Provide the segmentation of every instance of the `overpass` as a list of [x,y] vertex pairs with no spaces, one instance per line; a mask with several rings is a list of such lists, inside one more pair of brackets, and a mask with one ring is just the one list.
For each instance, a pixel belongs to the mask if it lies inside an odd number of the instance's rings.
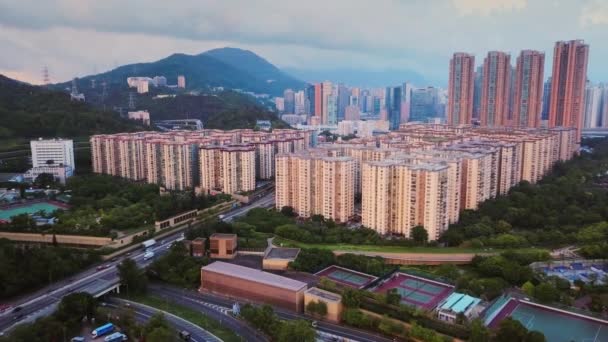
[[203,124],[201,120],[197,119],[176,119],[174,120],[162,120],[154,121],[153,124],[163,131],[168,131],[178,129],[203,130]]

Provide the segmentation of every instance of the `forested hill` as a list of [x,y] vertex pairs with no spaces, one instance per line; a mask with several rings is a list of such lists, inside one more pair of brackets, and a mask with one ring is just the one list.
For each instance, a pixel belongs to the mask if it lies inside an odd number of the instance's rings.
[[130,131],[144,129],[132,121],[123,119],[115,112],[97,110],[84,103],[71,101],[69,94],[17,81],[0,75],[0,139],[13,138],[53,137],[57,136],[66,137],[87,136],[92,134]]

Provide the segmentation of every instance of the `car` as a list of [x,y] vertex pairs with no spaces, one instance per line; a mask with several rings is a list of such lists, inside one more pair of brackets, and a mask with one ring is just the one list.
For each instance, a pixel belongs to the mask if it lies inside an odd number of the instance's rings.
[[23,308],[19,306],[15,307],[12,311],[12,313],[16,313],[22,310]]
[[18,315],[13,316],[13,320],[18,320],[24,317],[24,315],[22,314],[16,314]]
[[131,252],[127,252],[126,255],[126,256],[130,256],[131,254]]
[[118,258],[116,257],[114,257],[109,260],[112,262],[114,262],[118,260]]
[[180,339],[187,341],[190,341],[191,339],[191,335],[188,331],[184,330],[182,331],[180,331],[179,334]]
[[100,271],[108,268],[110,266],[107,264],[103,264],[105,265],[100,265],[96,267],[97,271]]
[[318,324],[318,322],[316,321],[312,321],[311,325],[313,328],[317,328]]

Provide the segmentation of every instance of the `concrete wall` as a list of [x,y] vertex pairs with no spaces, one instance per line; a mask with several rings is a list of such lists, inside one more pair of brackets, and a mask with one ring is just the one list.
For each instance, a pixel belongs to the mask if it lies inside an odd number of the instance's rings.
[[[100,247],[112,243],[112,239],[108,237],[81,236],[79,235],[60,235],[58,233],[55,237],[58,244],[91,247]],[[0,238],[4,238],[15,241],[34,243],[53,243],[53,234],[18,233],[10,232],[0,232]]]

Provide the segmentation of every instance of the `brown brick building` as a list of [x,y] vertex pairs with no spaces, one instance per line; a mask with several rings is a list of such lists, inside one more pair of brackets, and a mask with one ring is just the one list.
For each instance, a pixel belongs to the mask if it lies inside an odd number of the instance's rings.
[[232,259],[236,256],[237,242],[237,234],[227,234],[215,233],[210,236],[210,257],[218,259]]
[[217,261],[201,268],[201,291],[207,291],[233,297],[245,299],[249,301],[265,303],[300,312],[304,310],[304,293],[307,288],[307,284],[299,281],[254,269],[219,261]]

